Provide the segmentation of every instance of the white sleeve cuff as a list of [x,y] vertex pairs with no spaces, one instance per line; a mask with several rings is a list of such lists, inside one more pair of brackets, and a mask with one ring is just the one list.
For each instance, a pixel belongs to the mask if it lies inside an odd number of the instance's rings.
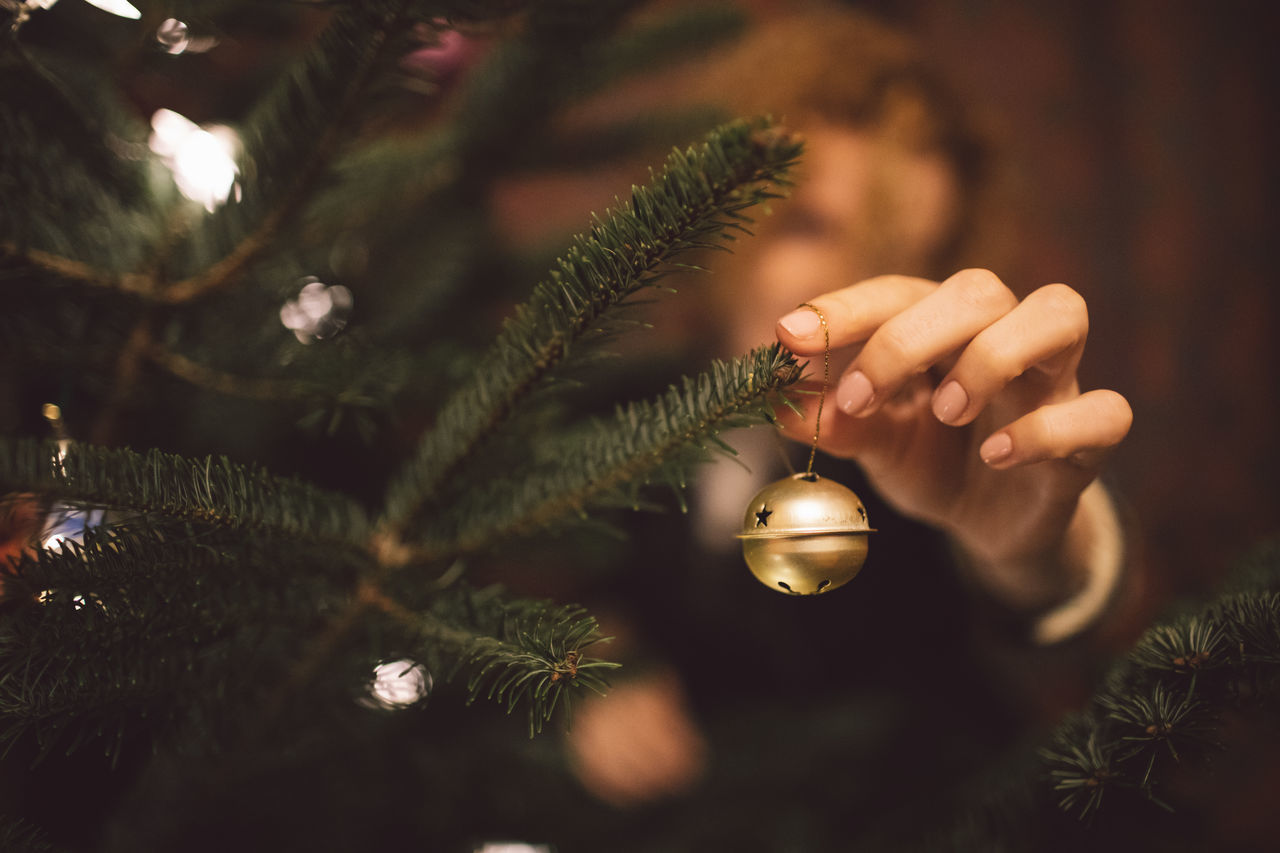
[[1087,575],[1083,588],[1072,597],[1039,616],[1031,627],[1030,637],[1036,644],[1047,645],[1062,642],[1082,632],[1094,624],[1107,607],[1119,585],[1125,557],[1124,538],[1117,509],[1105,488],[1096,480],[1081,495],[1081,504],[1091,515],[1090,522],[1094,528],[1088,552],[1083,556]]

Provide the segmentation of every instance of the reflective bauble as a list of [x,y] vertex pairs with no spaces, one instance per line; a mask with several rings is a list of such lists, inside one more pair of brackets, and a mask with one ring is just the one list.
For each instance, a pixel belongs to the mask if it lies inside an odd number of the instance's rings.
[[810,473],[796,474],[768,485],[755,496],[748,506],[738,538],[742,540],[744,557],[752,573],[764,584],[774,590],[794,595],[813,595],[828,592],[845,584],[859,572],[866,558],[870,529],[865,508],[855,492],[837,483]]

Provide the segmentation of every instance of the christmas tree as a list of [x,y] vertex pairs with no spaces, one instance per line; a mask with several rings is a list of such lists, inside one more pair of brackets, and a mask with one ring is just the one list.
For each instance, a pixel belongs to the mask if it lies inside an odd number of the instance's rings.
[[[519,595],[485,581],[543,573],[551,590],[574,572],[621,561],[614,512],[671,502],[698,463],[729,449],[720,433],[768,420],[804,367],[777,345],[655,380],[667,390],[633,400],[614,389],[656,382],[610,371],[609,345],[641,323],[635,306],[748,230],[760,205],[783,194],[802,145],[771,119],[743,117],[713,126],[703,114],[618,128],[615,138],[567,141],[549,132],[556,115],[587,94],[735,31],[735,15],[701,8],[623,28],[636,2],[409,0],[308,3],[5,3],[1,245],[6,418],[0,452],[5,565],[0,633],[0,726],[12,788],[0,832],[9,849],[474,849],[511,837],[549,844],[713,849],[727,837],[669,810],[661,831],[584,803],[545,724],[570,710],[575,693],[604,693],[614,664],[593,615],[571,602]],[[1084,714],[1063,726],[1041,753],[1018,742],[996,763],[942,759],[937,792],[967,781],[992,797],[947,793],[925,825],[869,831],[870,850],[922,845],[1043,850],[1046,833],[1078,841],[1112,789],[1157,801],[1166,767],[1211,746],[1220,704],[1275,691],[1277,602],[1268,568],[1250,592],[1151,633]],[[487,193],[506,173],[614,155],[680,129],[701,140],[673,152],[651,178],[540,262],[501,252]],[[829,849],[833,838],[803,817],[826,797],[868,793],[799,739],[789,749],[812,750],[815,801],[777,809],[777,834],[804,849]],[[807,716],[817,745],[875,710],[834,705]],[[702,812],[728,825],[744,798],[732,790]],[[152,105],[172,91],[185,91],[198,120]],[[751,771],[763,779],[795,760],[780,754]],[[920,738],[916,752],[929,756],[942,739]]]

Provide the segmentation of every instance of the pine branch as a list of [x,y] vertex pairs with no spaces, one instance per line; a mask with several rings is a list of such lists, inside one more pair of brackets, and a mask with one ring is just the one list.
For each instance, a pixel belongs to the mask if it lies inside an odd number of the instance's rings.
[[0,251],[9,261],[30,271],[138,293],[149,283],[146,277],[120,273],[139,261],[139,239],[120,240],[118,234],[146,235],[154,231],[154,216],[145,188],[145,169],[137,159],[119,156],[140,134],[141,124],[122,104],[109,76],[50,50],[30,49],[8,38],[0,51],[0,73],[6,81],[5,95],[0,100],[0,136],[4,141],[4,155],[0,160]]
[[[272,655],[263,639],[284,623],[299,631],[319,621],[319,603],[333,598],[362,566],[357,561],[336,559],[332,548],[262,535],[210,535],[183,525],[150,526],[135,524],[87,530],[82,543],[67,539],[55,550],[39,549],[26,554],[10,568],[4,584],[6,607],[0,615],[0,741],[11,742],[33,731],[43,754],[56,747],[70,751],[93,740],[103,741],[112,757],[145,718],[151,731],[210,704],[225,714],[236,696],[249,704],[261,694],[260,681],[277,684],[281,660],[292,662],[294,654]],[[288,571],[298,564],[309,568],[303,577]]]
[[369,522],[362,508],[350,498],[323,491],[297,480],[272,476],[262,469],[234,465],[225,458],[194,460],[153,450],[142,455],[128,450],[75,445],[63,457],[55,444],[25,439],[0,439],[0,489],[7,491],[31,491],[50,499],[157,515],[220,527],[274,532],[294,537],[311,537],[357,550],[365,549],[369,534]]
[[671,388],[661,397],[619,408],[611,422],[599,422],[565,435],[554,447],[541,450],[540,455],[555,462],[547,470],[538,465],[521,480],[494,483],[488,488],[473,487],[467,499],[429,528],[421,551],[424,558],[435,561],[475,552],[507,539],[529,534],[567,518],[583,515],[589,507],[607,505],[637,505],[640,488],[657,483],[682,489],[688,470],[708,457],[710,449],[733,453],[717,436],[721,431],[767,421],[772,413],[770,397],[798,379],[801,372],[793,357],[776,343],[730,363],[715,362],[708,371]]
[[430,611],[418,617],[417,631],[423,645],[414,651],[419,660],[430,660],[436,668],[453,676],[466,672],[469,703],[482,698],[504,704],[509,713],[522,706],[527,708],[530,737],[540,732],[559,706],[568,714],[571,691],[587,689],[602,695],[608,687],[605,674],[619,664],[587,657],[584,651],[607,639],[600,636],[596,620],[580,608],[536,600],[501,600],[495,588],[478,592],[462,586],[434,602]]
[[[113,538],[89,536],[84,546],[68,541],[60,553],[42,551],[20,563],[6,583],[7,610],[0,622],[0,740],[8,745],[34,731],[41,756],[58,747],[69,753],[92,739],[106,741],[106,753],[116,757],[130,730],[145,715],[166,720],[169,715],[161,706],[170,705],[181,683],[184,669],[175,648],[157,648],[132,632],[120,632],[121,622],[135,612],[125,590],[140,566],[130,553],[113,553],[101,546]],[[29,593],[20,602],[17,588]],[[138,549],[139,557],[152,549]],[[163,565],[171,565],[172,551]]]
[[[26,246],[24,241],[2,241],[0,248],[21,262],[74,283],[115,290],[150,301],[168,304],[185,303],[236,282],[252,264],[273,249],[280,232],[309,199],[347,134],[383,64],[392,56],[414,12],[415,0],[371,0],[349,5],[334,15],[328,28],[294,70],[270,93],[261,100],[239,129],[242,145],[238,203],[223,206],[187,233],[174,261],[174,247],[151,247],[165,257],[152,259],[146,270],[123,272],[62,255],[71,245],[51,250]],[[479,12],[479,4],[425,3],[431,10]],[[52,158],[46,153],[31,162],[49,162]],[[176,268],[178,280],[167,278]]]
[[504,163],[523,147],[532,130],[541,127],[567,101],[583,92],[591,76],[583,71],[599,65],[591,60],[591,51],[597,48],[600,40],[614,31],[625,15],[639,4],[638,0],[547,0],[532,6],[520,36],[501,46],[490,60],[470,76],[451,131],[453,152],[458,161],[461,181],[470,181],[493,172],[495,165]]
[[479,360],[472,381],[445,403],[432,430],[424,436],[413,459],[392,485],[387,498],[386,523],[400,532],[415,523],[442,487],[530,393],[543,384],[585,338],[631,295],[654,283],[678,254],[694,248],[719,247],[744,225],[744,209],[774,196],[767,182],[781,184],[799,149],[798,143],[762,121],[732,123],[712,133],[701,149],[672,153],[662,176],[646,187],[633,189],[630,204],[598,220],[590,233],[578,237],[547,280],[537,286],[531,299],[518,308],[489,352]]
[[1272,591],[1252,594],[1242,593],[1226,596],[1218,602],[1214,611],[1215,619],[1221,626],[1227,647],[1238,649],[1243,664],[1270,667],[1280,665],[1280,592]]
[[1097,728],[1079,720],[1073,720],[1058,729],[1051,745],[1041,750],[1041,757],[1049,769],[1048,776],[1053,782],[1053,788],[1060,793],[1059,805],[1063,810],[1076,815],[1082,820],[1090,820],[1100,808],[1108,789],[1126,787],[1126,782],[1115,769],[1115,748],[1112,743],[1103,741]]
[[48,842],[41,830],[12,815],[0,814],[0,849],[10,853],[58,853],[58,849]]
[[12,261],[20,265],[29,266],[63,279],[95,287],[118,291],[135,296],[146,296],[152,292],[155,286],[154,279],[150,276],[134,273],[116,273],[96,268],[87,263],[58,255],[54,253],[30,247],[24,248],[11,241],[0,242],[0,250]]
[[[200,272],[164,287],[157,297],[165,303],[188,302],[234,281],[252,263],[271,249],[280,229],[299,211],[333,158],[383,60],[400,43],[395,37],[407,25],[411,0],[382,0],[360,4],[336,15],[325,32],[297,68],[274,91],[262,99],[240,129],[245,167],[240,179],[241,201],[218,209],[188,244],[189,262],[201,266]],[[208,264],[203,243],[212,233],[220,257]]]
[[1226,711],[1272,707],[1280,698],[1280,549],[1273,546],[1255,556],[1246,588],[1226,594],[1198,612],[1182,615],[1149,628],[1128,656],[1112,669],[1088,708],[1056,730],[1051,744],[1041,752],[1063,810],[1086,822],[1095,818],[1107,791],[1134,792],[1162,808],[1171,809],[1162,799],[1162,787],[1174,766],[1200,763],[1221,747],[1216,736]]
[[603,89],[635,74],[647,74],[679,60],[709,52],[741,35],[747,23],[743,10],[733,5],[691,5],[687,7],[673,7],[659,19],[631,29],[594,56],[595,75],[591,82],[593,90]]
[[[378,140],[342,161],[343,180],[362,189],[358,195],[340,186],[308,211],[331,228],[377,213],[385,216],[388,203],[405,211],[404,216],[431,209],[433,196],[477,180],[490,181],[504,172],[562,167],[580,169],[591,163],[688,137],[730,117],[704,108],[683,111],[675,115],[649,114],[606,129],[596,127],[586,136],[549,135],[540,132],[564,102],[585,98],[623,79],[707,50],[741,31],[744,20],[741,11],[727,6],[675,9],[655,23],[639,25],[613,37],[616,20],[634,4],[627,0],[608,4],[614,12],[567,32],[535,24],[513,43],[500,44],[489,59],[474,70],[459,100],[458,119],[427,134]],[[553,14],[548,3],[531,8],[530,15]],[[580,0],[561,0],[571,11]],[[476,168],[459,166],[474,157]]]
[[297,394],[295,384],[281,380],[258,377],[237,376],[194,361],[171,349],[153,344],[147,352],[151,361],[169,373],[193,385],[231,396],[262,400],[278,400],[301,396]]

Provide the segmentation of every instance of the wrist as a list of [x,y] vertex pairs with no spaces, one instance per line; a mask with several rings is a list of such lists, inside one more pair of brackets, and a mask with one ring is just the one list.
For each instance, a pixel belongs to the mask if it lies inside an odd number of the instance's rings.
[[1096,479],[1077,496],[1065,529],[1053,547],[1032,556],[1013,558],[966,551],[961,564],[970,581],[982,594],[1020,622],[1019,632],[1035,644],[1044,645],[1061,642],[1086,630],[1097,621],[1118,589],[1125,557],[1125,542],[1117,508],[1104,486]]

